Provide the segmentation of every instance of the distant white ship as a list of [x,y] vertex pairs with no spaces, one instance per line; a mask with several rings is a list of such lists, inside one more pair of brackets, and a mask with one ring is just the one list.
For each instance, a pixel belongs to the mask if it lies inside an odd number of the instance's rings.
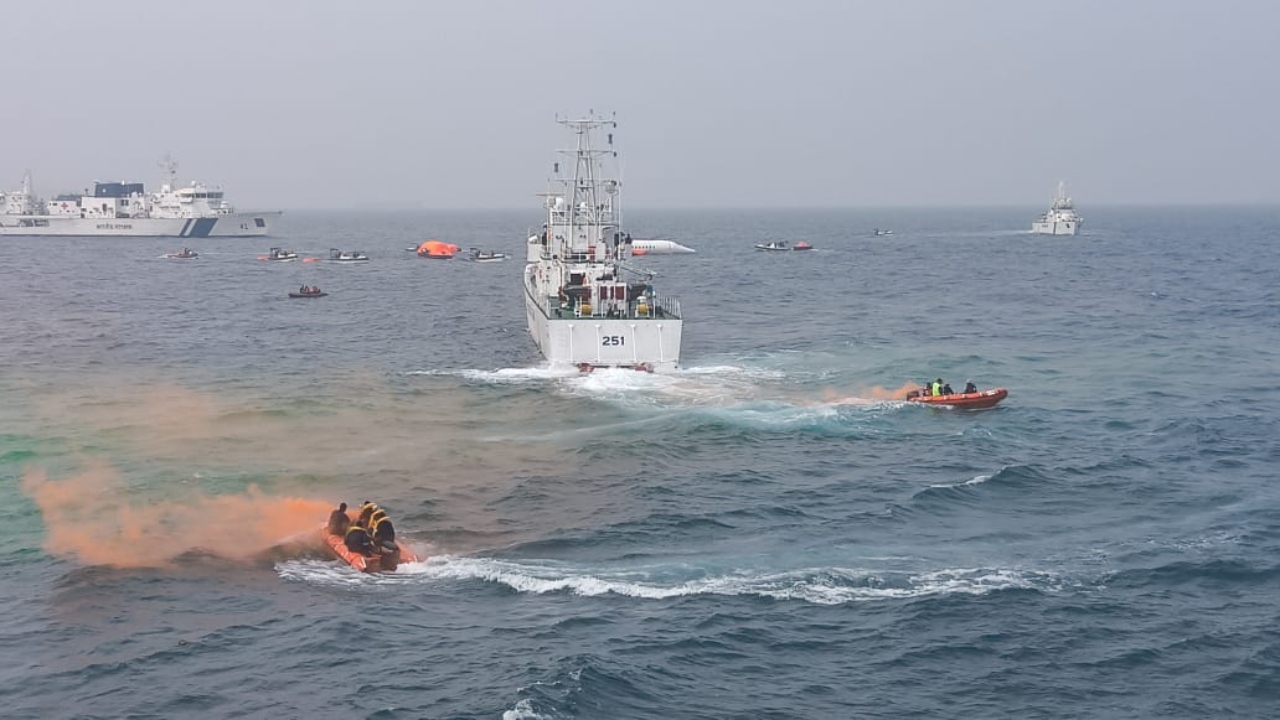
[[1076,235],[1083,223],[1083,218],[1076,213],[1071,198],[1066,195],[1065,182],[1060,180],[1056,195],[1049,210],[1039,217],[1032,225],[1032,232],[1037,234],[1060,235]]
[[110,236],[195,238],[260,236],[267,235],[282,211],[238,212],[226,202],[221,189],[194,182],[185,187],[175,187],[176,163],[167,158],[161,163],[168,176],[158,192],[146,193],[142,183],[95,182],[92,194],[63,194],[45,202],[33,193],[30,173],[25,173],[21,190],[0,194],[0,236]]
[[542,230],[528,238],[523,282],[529,331],[542,355],[554,366],[573,366],[586,373],[596,368],[630,368],[657,372],[676,370],[680,358],[683,324],[679,302],[657,292],[650,274],[625,264],[626,234],[621,224],[620,184],[616,177],[616,152],[596,145],[596,134],[606,134],[606,147],[613,144],[614,121],[590,117],[579,120],[558,120],[576,137],[576,148],[564,151],[574,165],[571,173],[561,176],[557,162],[555,186],[545,197],[547,215]]

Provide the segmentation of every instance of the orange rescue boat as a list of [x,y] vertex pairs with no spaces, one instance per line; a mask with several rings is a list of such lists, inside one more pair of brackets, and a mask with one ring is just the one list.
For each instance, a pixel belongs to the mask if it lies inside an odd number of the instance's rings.
[[934,396],[921,393],[908,394],[907,401],[940,406],[947,406],[964,409],[982,409],[994,407],[1009,395],[1006,388],[994,388],[987,390],[971,393],[956,393]]
[[408,546],[401,542],[393,542],[394,550],[386,546],[379,546],[375,554],[367,555],[349,550],[346,546],[344,537],[332,534],[328,530],[327,524],[321,524],[320,529],[321,537],[339,559],[344,561],[358,571],[369,573],[395,571],[399,564],[419,561],[419,559]]

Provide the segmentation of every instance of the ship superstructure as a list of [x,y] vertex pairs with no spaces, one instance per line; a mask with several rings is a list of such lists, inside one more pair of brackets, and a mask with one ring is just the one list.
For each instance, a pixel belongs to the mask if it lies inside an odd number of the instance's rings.
[[[592,115],[584,119],[557,121],[572,133],[576,147],[561,152],[569,158],[565,174],[555,162],[552,190],[544,195],[547,217],[542,229],[527,239],[527,263],[523,277],[529,331],[542,354],[553,365],[571,365],[585,371],[608,366],[655,371],[676,370],[681,350],[683,322],[679,302],[656,291],[651,274],[623,262],[627,249],[621,214],[621,185],[615,172],[617,154],[613,147],[616,121]],[[606,142],[597,144],[602,134]]]
[[20,190],[0,194],[0,235],[57,236],[204,237],[266,236],[282,211],[239,212],[226,201],[222,189],[195,182],[179,187],[176,183],[176,163],[166,158],[162,163],[167,175],[159,191],[147,193],[142,182],[95,182],[92,190],[81,194],[60,194],[47,201],[39,199],[33,191],[30,172],[25,173]]
[[1071,199],[1066,193],[1065,182],[1060,180],[1057,188],[1057,192],[1049,210],[1034,221],[1032,227],[1032,232],[1038,234],[1061,235],[1076,235],[1083,223],[1083,219],[1076,211]]

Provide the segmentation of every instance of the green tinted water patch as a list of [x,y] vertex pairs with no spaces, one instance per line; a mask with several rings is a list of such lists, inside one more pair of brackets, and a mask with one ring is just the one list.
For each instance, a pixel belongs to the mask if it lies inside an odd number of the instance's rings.
[[[4,452],[0,454],[0,465],[15,464],[20,464],[29,461],[38,457],[38,453],[33,449],[23,447],[16,449],[8,449]],[[13,441],[13,436],[0,436],[0,444],[7,448],[10,448],[17,443]]]
[[18,478],[35,467],[58,466],[65,466],[73,452],[68,439],[61,437],[36,437],[28,435],[7,434],[0,436],[0,477],[7,479]]

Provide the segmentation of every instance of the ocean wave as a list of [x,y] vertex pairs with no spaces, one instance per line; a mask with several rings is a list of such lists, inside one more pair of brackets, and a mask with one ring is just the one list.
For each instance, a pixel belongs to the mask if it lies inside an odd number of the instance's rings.
[[933,498],[941,498],[968,497],[978,490],[978,486],[986,486],[1005,488],[1018,488],[1040,486],[1054,479],[1046,471],[1036,466],[1022,465],[1009,465],[992,474],[978,474],[953,483],[934,484],[915,493],[913,499],[926,501]]
[[1143,588],[1200,585],[1213,588],[1223,585],[1245,586],[1252,584],[1270,584],[1280,577],[1280,565],[1260,562],[1252,562],[1236,559],[1213,558],[1202,560],[1179,560],[1152,567],[1126,569],[1113,573],[1102,581],[1109,588]]
[[[11,450],[0,454],[0,464],[20,464],[29,461],[38,456],[37,451],[26,449],[19,449],[17,450]],[[8,438],[3,439],[8,440]]]
[[509,710],[503,712],[502,720],[550,720],[557,716],[553,714],[541,714],[534,709],[532,702],[528,699],[521,699]]

